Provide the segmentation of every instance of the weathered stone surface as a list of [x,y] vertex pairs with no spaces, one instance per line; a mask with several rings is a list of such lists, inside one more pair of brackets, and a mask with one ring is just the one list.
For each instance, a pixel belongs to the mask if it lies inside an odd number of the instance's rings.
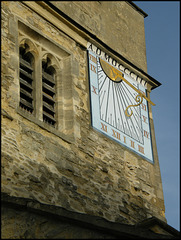
[[179,232],[160,220],[154,217],[145,220],[133,225],[118,223],[126,220],[124,216],[120,215],[117,223],[108,221],[103,218],[75,212],[69,211],[63,208],[39,203],[39,202],[24,198],[11,197],[6,194],[2,194],[1,197],[2,201],[1,212],[1,218],[4,227],[1,236],[4,239],[25,239],[78,239],[138,239],[179,239]]
[[[116,221],[133,224],[150,216],[156,216],[165,221],[163,195],[155,142],[153,138],[153,144],[155,151],[155,164],[151,164],[127,149],[97,132],[91,126],[91,119],[89,101],[89,90],[86,51],[77,45],[73,39],[66,35],[20,1],[3,1],[2,7],[2,110],[2,159],[2,191],[16,197],[33,199],[46,204],[63,207],[76,212],[88,213],[96,216],[100,216],[111,221]],[[66,111],[59,113],[62,118],[62,128],[66,126],[63,133],[59,134],[56,130],[46,127],[30,115],[23,114],[18,111],[19,101],[19,83],[18,70],[15,66],[15,59],[19,59],[18,52],[18,28],[21,24],[17,21],[22,21],[23,26],[28,25],[32,30],[32,38],[34,37],[39,47],[50,40],[51,46],[56,45],[55,49],[66,55],[67,63],[75,64],[72,71],[66,71],[66,79],[61,84],[71,88],[71,92],[61,89],[61,96],[59,100],[63,105]],[[60,2],[62,9],[68,10],[68,6],[77,8],[78,13],[70,11],[79,22],[85,21],[86,26],[97,34],[104,34],[111,29],[109,24],[104,26],[105,11],[109,12],[105,24],[110,17],[115,23],[121,18],[119,26],[114,24],[113,32],[118,28],[119,36],[124,37],[125,41],[120,41],[120,45],[116,45],[120,37],[116,36],[115,44],[110,33],[107,40],[105,36],[98,36],[109,45],[111,43],[118,48],[117,50],[130,59],[134,58],[138,51],[141,66],[145,68],[143,36],[143,20],[140,15],[125,2],[114,3],[110,2],[81,2]],[[135,22],[131,28],[140,25],[141,31],[130,36],[126,31],[127,27],[132,25],[131,21]],[[23,224],[16,236],[30,237],[30,231]],[[12,234],[16,225],[11,225],[11,217],[7,222],[6,231]],[[136,34],[138,34],[138,44],[136,48],[132,49]],[[60,236],[56,229],[52,234],[51,230],[47,236]],[[111,18],[111,8],[118,8]],[[42,222],[38,226],[46,230],[46,225]],[[18,216],[17,223],[21,220],[21,216]],[[89,3],[93,7],[88,11]],[[103,13],[99,12],[101,5]],[[66,137],[71,135],[71,141]],[[10,56],[15,56],[12,61]],[[74,60],[69,60],[72,55]],[[30,219],[27,224],[31,225]],[[131,58],[129,52],[133,53]],[[123,30],[121,35],[121,25]],[[33,31],[37,32],[37,36]]]
[[88,30],[93,34],[99,38],[103,42],[116,51],[121,54],[127,59],[145,71],[147,70],[146,53],[145,39],[144,30],[144,19],[142,15],[137,11],[130,6],[128,4],[126,1],[83,1],[85,2],[78,1],[74,2],[54,1],[49,1],[55,6],[66,14],[75,21]]

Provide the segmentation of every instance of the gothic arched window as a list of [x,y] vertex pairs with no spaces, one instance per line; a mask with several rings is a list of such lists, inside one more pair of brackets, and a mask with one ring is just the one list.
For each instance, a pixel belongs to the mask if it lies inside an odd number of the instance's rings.
[[17,110],[20,115],[38,125],[42,128],[68,141],[72,141],[74,138],[74,124],[73,101],[73,78],[80,73],[72,67],[77,65],[77,61],[72,58],[72,54],[57,43],[51,41],[47,38],[42,36],[37,32],[20,22],[19,23],[19,74],[19,87],[18,91],[19,93],[17,98],[18,102],[18,106]]
[[34,58],[32,54],[28,50],[29,46],[26,44],[22,45],[24,46],[20,46],[19,50],[20,58],[19,57],[20,61],[19,67],[20,66],[19,72],[20,90],[20,107],[29,112],[32,113],[34,109],[33,94],[33,86],[34,62]]
[[53,66],[51,66],[51,62],[50,58],[47,57],[46,59],[42,61],[42,91],[43,97],[42,95],[43,105],[43,121],[53,126],[55,126],[56,122],[55,117],[56,112],[55,107],[55,96],[56,98],[55,89],[55,80],[56,72]]

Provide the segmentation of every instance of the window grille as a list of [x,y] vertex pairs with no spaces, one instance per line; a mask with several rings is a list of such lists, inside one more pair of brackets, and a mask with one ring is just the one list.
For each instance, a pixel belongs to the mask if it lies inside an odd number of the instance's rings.
[[42,63],[42,90],[43,98],[42,96],[43,102],[43,121],[55,127],[56,122],[55,117],[55,69],[51,66],[49,66],[50,60],[48,57],[46,63],[44,60]]
[[30,52],[26,52],[26,50],[28,47],[29,46],[25,44],[25,47],[20,47],[19,52],[20,50],[20,67],[19,71],[20,87],[20,107],[27,111],[31,113],[33,112],[33,56]]

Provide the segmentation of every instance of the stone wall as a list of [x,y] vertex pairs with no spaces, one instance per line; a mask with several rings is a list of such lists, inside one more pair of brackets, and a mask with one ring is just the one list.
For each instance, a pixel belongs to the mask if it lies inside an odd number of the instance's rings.
[[[95,226],[82,221],[81,222],[76,219],[75,218],[72,222],[69,215],[64,212],[64,216],[54,214],[46,213],[41,211],[39,212],[31,208],[32,203],[29,202],[29,207],[21,207],[17,205],[12,208],[12,206],[3,206],[1,210],[2,216],[1,216],[3,228],[2,235],[1,234],[2,239],[115,239],[119,238],[119,234],[114,234],[110,231],[111,230],[107,231],[103,228],[101,229]],[[90,216],[87,216],[87,220],[91,221]]]
[[97,37],[103,42],[122,55],[134,64],[142,69],[146,72],[147,71],[146,50],[145,42],[144,25],[144,18],[141,12],[137,11],[130,5],[125,1],[83,1],[85,2],[77,1],[49,1],[54,5],[82,26],[84,27]]
[[68,239],[179,239],[179,232],[159,219],[152,217],[134,225],[112,222],[108,221],[101,217],[69,211],[64,208],[43,204],[31,199],[23,198],[10,197],[6,194],[1,194],[1,217],[3,229],[1,236],[2,239]]
[[[102,217],[111,221],[133,224],[151,216],[155,216],[165,221],[163,193],[157,156],[155,138],[152,143],[155,149],[155,163],[151,164],[132,152],[94,130],[91,126],[88,77],[87,72],[87,52],[71,38],[62,32],[21,2],[17,1],[4,1],[2,5],[2,88],[2,138],[2,191],[10,196],[34,199],[42,203],[63,207],[68,210]],[[36,44],[43,45],[44,37],[70,55],[70,76],[64,81],[71,81],[72,90],[70,95],[63,94],[62,102],[64,107],[67,122],[62,122],[62,127],[68,126],[69,116],[72,116],[71,122],[73,126],[70,133],[65,127],[62,133],[45,126],[31,116],[21,112],[19,106],[18,43],[19,45],[18,35],[19,21],[30,27],[35,32],[41,35]],[[117,18],[119,12],[120,21],[119,30],[123,24],[123,29],[129,29],[130,22],[126,22],[125,18],[134,20],[134,9],[124,2],[113,3],[101,2],[102,5],[117,8],[113,5],[118,3]],[[62,8],[74,4],[86,15],[88,3],[70,3],[62,2]],[[133,42],[129,38],[127,33],[127,41],[119,41],[124,47],[118,46],[122,51],[129,48],[123,44],[131,46]],[[102,15],[97,15],[97,19],[92,16],[89,21],[93,24],[98,24]],[[135,48],[129,51],[125,50],[125,56],[129,58],[131,52],[137,56],[137,52]],[[144,51],[139,51],[144,57],[138,57],[143,60],[142,70],[146,66]],[[96,9],[100,2],[90,2]],[[102,26],[97,26],[97,31],[104,32]],[[71,101],[72,109],[66,108]],[[141,28],[143,28],[143,19],[141,20]],[[113,42],[110,37],[107,43]],[[141,18],[136,11],[137,18]],[[90,13],[94,11],[92,7]],[[127,16],[123,15],[127,12]]]

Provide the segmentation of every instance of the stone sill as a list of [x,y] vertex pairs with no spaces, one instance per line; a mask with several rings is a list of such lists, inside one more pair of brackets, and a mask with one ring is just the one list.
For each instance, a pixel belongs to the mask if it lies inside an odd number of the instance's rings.
[[67,135],[66,135],[62,133],[58,130],[47,124],[34,117],[33,115],[29,114],[22,110],[23,109],[18,108],[17,111],[17,113],[21,115],[23,117],[32,122],[36,124],[43,129],[59,137],[69,143],[73,143],[74,141],[74,137],[70,135],[71,136]]

